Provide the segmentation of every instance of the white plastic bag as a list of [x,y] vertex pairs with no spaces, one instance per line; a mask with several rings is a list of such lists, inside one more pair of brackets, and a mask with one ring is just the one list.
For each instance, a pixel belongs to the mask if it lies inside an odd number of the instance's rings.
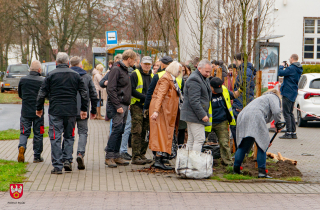
[[204,153],[197,151],[189,150],[185,148],[183,148],[178,150],[177,155],[176,161],[175,170],[177,174],[178,175],[183,178],[191,178],[198,179],[209,178],[212,174],[213,172],[212,168],[213,162],[213,158],[210,151]]

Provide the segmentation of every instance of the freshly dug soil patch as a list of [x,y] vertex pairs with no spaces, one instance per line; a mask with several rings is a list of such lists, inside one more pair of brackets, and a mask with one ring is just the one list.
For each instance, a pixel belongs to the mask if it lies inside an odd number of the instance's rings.
[[164,170],[156,168],[149,166],[151,167],[144,167],[140,169],[134,170],[131,171],[134,172],[144,172],[150,174],[154,174],[158,173],[163,174],[175,174],[175,170],[174,168],[171,170]]
[[[269,175],[274,178],[298,177],[302,177],[303,176],[301,172],[290,161],[286,161],[270,162],[267,161],[267,165],[268,175]],[[253,158],[254,157],[250,157],[245,160],[246,161],[242,164],[243,170],[242,169],[243,175],[248,175],[253,177],[257,177],[258,175],[258,168],[255,168],[255,163],[256,163]],[[229,171],[228,171],[226,167],[221,165],[221,161],[219,158],[218,160],[214,160],[214,167],[213,176],[221,175],[226,174],[231,172]]]

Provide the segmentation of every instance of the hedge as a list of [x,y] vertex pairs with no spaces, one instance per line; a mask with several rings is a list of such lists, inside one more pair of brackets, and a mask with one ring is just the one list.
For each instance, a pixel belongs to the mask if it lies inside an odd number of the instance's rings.
[[320,65],[303,65],[303,74],[310,73],[320,73]]

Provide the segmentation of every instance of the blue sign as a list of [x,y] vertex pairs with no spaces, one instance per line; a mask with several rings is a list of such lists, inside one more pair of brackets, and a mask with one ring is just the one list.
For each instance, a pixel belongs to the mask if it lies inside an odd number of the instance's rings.
[[109,45],[116,45],[118,44],[117,31],[107,31],[106,34],[106,44]]

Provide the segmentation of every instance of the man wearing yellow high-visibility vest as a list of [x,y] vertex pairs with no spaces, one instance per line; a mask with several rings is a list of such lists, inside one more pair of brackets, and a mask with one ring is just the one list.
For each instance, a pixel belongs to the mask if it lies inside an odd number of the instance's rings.
[[145,156],[148,147],[148,143],[145,139],[146,133],[149,128],[149,118],[145,118],[142,114],[143,109],[143,105],[145,101],[146,95],[147,92],[153,77],[152,70],[151,72],[152,58],[149,56],[144,56],[141,60],[140,67],[134,70],[130,76],[132,89],[131,108],[130,107],[131,117],[131,121],[132,125],[131,129],[132,139],[132,164],[139,165],[143,165],[147,163],[151,163],[152,161],[151,159],[147,159]]
[[236,122],[233,113],[232,109],[231,100],[235,99],[235,98],[239,97],[241,90],[236,91],[233,93],[226,88],[223,84],[223,82],[219,77],[215,77],[210,80],[210,84],[212,92],[211,109],[211,114],[212,118],[209,120],[212,121],[212,127],[208,129],[215,132],[218,138],[220,149],[221,158],[223,162],[223,164],[231,166],[233,163],[231,158],[231,154],[230,149],[228,142],[229,136],[228,125],[236,125]]

